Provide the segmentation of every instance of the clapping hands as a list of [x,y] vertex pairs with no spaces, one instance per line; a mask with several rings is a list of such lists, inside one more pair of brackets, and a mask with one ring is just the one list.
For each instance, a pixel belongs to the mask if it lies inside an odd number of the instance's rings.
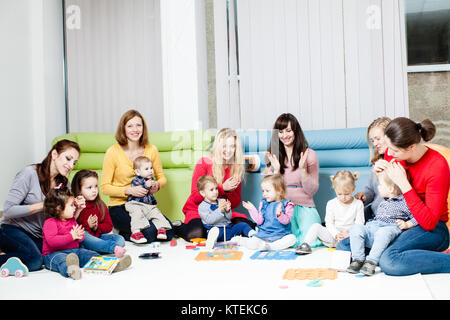
[[98,226],[98,217],[95,215],[90,215],[87,221],[89,226],[91,230],[97,230]]
[[84,235],[84,228],[80,225],[77,224],[76,226],[75,224],[70,232],[70,233],[72,236],[73,240],[79,240],[83,239]]

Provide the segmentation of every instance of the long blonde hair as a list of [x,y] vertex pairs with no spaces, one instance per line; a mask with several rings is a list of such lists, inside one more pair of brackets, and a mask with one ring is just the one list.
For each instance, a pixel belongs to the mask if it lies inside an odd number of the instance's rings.
[[[212,172],[214,177],[220,185],[223,181],[225,174],[225,169],[227,165],[231,165],[230,172],[230,177],[236,177],[241,180],[244,178],[244,162],[243,151],[241,145],[240,140],[235,130],[230,128],[224,128],[217,132],[215,137],[212,149],[212,158],[213,162],[212,167]],[[233,157],[229,163],[224,163],[222,153],[223,147],[226,139],[231,138],[229,137],[233,137],[235,142],[235,153]]]
[[368,126],[367,131],[367,142],[369,147],[370,155],[370,163],[374,163],[379,160],[382,156],[378,153],[378,150],[374,150],[371,141],[370,143],[369,133],[373,128],[378,127],[382,129],[384,133],[384,131],[388,125],[391,121],[392,120],[388,117],[380,117],[376,119]]

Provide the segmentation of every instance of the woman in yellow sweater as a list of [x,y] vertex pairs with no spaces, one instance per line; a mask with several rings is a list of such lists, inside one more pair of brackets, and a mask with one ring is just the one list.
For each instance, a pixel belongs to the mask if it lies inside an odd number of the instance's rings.
[[[109,212],[114,226],[126,240],[130,240],[131,230],[129,213],[125,209],[125,204],[129,196],[142,197],[149,193],[154,194],[164,187],[167,182],[157,148],[149,142],[147,127],[143,117],[137,110],[130,110],[123,114],[119,122],[115,137],[118,143],[113,145],[106,151],[103,164],[101,183],[101,192],[110,197],[109,208]],[[133,161],[140,156],[146,156],[152,161],[155,177],[155,181],[149,180],[147,186],[151,189],[148,190],[140,186],[131,186],[131,182],[135,175],[133,167]],[[150,227],[141,231],[148,243],[155,241],[157,236],[157,230],[150,220]],[[167,240],[173,239],[173,229],[167,231]]]

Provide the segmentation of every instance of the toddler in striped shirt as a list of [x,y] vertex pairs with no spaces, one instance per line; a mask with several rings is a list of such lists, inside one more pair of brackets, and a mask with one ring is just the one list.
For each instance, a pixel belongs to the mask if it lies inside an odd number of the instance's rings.
[[[380,195],[385,198],[380,204],[377,210],[375,218],[364,225],[355,225],[350,228],[350,244],[351,248],[352,262],[346,271],[352,273],[356,273],[360,272],[366,275],[373,275],[382,253],[389,245],[402,231],[413,227],[418,224],[412,215],[400,190],[384,172],[377,174],[379,182],[378,188]],[[371,248],[369,255],[365,257],[365,247]]]

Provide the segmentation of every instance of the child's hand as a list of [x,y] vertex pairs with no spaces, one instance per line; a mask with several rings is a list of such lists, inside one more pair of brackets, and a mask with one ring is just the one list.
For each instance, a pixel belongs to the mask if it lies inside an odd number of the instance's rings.
[[281,203],[277,206],[276,213],[276,217],[279,217],[281,215],[282,211],[282,205]]
[[91,229],[95,231],[97,229],[98,225],[98,219],[96,215],[90,215],[87,221],[90,228]]
[[356,193],[354,197],[356,198],[354,199],[361,200],[363,202],[367,201],[366,200],[366,196],[365,196],[364,192],[360,192]]
[[81,210],[80,211],[86,207],[86,201],[85,199],[81,194],[74,199],[74,205],[76,206],[77,210]]
[[255,206],[250,202],[248,200],[247,202],[243,201],[242,204],[246,210],[247,209],[249,211],[256,210]]
[[225,210],[227,212],[231,211],[231,202],[228,200],[226,200],[225,205],[226,203]]
[[72,236],[73,240],[78,240],[83,238],[84,236],[84,228],[80,225],[74,225],[70,233]]
[[348,231],[343,231],[345,232],[340,232],[336,234],[335,238],[337,242],[338,242],[344,239],[349,237],[349,235],[350,235]]
[[406,221],[399,219],[397,219],[397,223],[398,227],[402,230],[405,230],[413,227],[413,225],[410,221]]

